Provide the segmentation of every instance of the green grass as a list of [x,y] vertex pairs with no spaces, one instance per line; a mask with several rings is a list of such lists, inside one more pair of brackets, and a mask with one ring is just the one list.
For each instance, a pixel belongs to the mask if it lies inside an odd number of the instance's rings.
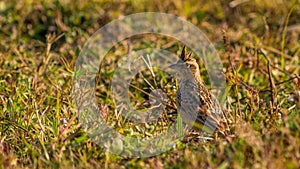
[[[46,1],[36,1],[32,0],[16,1],[0,1],[0,167],[5,168],[220,168],[300,168],[300,156],[299,151],[300,139],[300,110],[296,95],[300,88],[296,76],[300,74],[299,64],[300,46],[299,38],[300,34],[300,4],[299,0],[289,1],[247,1],[238,5],[235,1],[208,1],[200,0],[183,1],[175,0],[162,3],[158,0],[150,1],[91,1],[87,2],[50,0]],[[117,18],[134,13],[151,11],[164,12],[181,16],[200,28],[215,45],[221,57],[228,87],[224,107],[232,131],[236,137],[224,139],[220,138],[202,143],[195,141],[180,143],[170,151],[150,158],[125,158],[110,153],[92,141],[82,128],[75,109],[71,93],[76,59],[88,38],[102,26]],[[139,124],[126,120],[124,116],[119,116],[112,98],[111,86],[114,70],[129,50],[128,45],[134,51],[146,48],[163,48],[178,55],[183,44],[169,37],[153,35],[143,35],[123,40],[112,48],[103,62],[97,81],[96,93],[99,106],[108,123],[122,134],[137,137],[151,137],[165,131],[177,117],[175,99],[176,83],[172,77],[158,69],[154,69],[155,78],[148,69],[139,73],[131,83],[129,94],[132,105],[139,110],[149,109],[148,94],[153,89],[162,89],[169,99],[159,121],[146,124]],[[206,74],[203,63],[199,61],[204,79]],[[226,33],[225,38],[231,40],[224,42],[223,29]]]

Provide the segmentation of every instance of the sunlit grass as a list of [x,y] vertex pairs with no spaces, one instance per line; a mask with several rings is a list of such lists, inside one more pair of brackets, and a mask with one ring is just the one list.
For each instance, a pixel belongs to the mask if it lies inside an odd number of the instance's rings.
[[[299,168],[300,118],[299,97],[296,92],[300,90],[297,77],[299,78],[299,55],[300,51],[299,34],[300,5],[298,1],[285,2],[281,1],[208,1],[201,0],[183,1],[126,1],[35,1],[25,0],[23,1],[0,1],[0,8],[0,138],[0,163],[3,168],[106,168],[248,168]],[[213,141],[201,142],[193,141],[180,143],[170,151],[150,158],[125,158],[112,154],[93,142],[81,126],[75,109],[71,92],[76,59],[88,38],[102,26],[113,20],[128,14],[146,11],[159,11],[177,15],[186,19],[200,28],[216,46],[224,65],[224,74],[226,78],[228,95],[225,99],[224,110],[230,123],[230,127],[235,136],[225,139],[217,138]],[[158,69],[141,71],[131,83],[129,94],[133,106],[140,111],[150,107],[147,101],[152,89],[161,89],[168,97],[166,108],[159,120],[150,124],[139,124],[128,121],[125,117],[118,115],[111,91],[111,80],[120,60],[130,52],[146,48],[163,48],[177,55],[183,44],[169,37],[150,35],[143,35],[124,40],[112,48],[100,67],[98,84],[95,90],[100,108],[106,115],[107,122],[122,134],[140,137],[149,137],[161,133],[177,118],[175,101],[176,81],[164,72]],[[225,31],[230,42],[223,42],[223,30]],[[205,77],[205,67],[200,70]]]

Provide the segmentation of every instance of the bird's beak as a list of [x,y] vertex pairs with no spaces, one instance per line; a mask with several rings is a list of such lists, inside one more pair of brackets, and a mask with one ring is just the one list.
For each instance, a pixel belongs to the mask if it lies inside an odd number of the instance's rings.
[[169,66],[167,66],[169,67],[167,68],[174,69],[178,68],[178,64],[173,64]]

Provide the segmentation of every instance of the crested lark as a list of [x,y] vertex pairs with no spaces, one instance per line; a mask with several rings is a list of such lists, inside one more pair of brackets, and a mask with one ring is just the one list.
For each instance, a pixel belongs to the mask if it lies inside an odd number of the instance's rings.
[[205,130],[211,133],[216,131],[224,136],[228,128],[225,118],[223,117],[223,113],[220,105],[218,101],[210,91],[206,87],[200,75],[199,66],[196,61],[192,56],[192,53],[187,54],[184,46],[179,61],[175,64],[170,67],[174,69],[179,73],[179,85],[176,97],[176,102],[182,118],[185,123],[191,125],[195,128],[200,129],[202,125]]

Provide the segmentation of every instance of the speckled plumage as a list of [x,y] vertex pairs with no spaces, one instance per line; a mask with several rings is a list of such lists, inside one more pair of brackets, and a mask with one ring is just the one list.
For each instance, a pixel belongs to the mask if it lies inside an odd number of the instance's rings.
[[[194,58],[193,58],[191,53],[187,54],[185,48],[184,46],[178,62],[173,66],[176,70],[180,72],[179,79],[179,87],[177,92],[176,99],[177,105],[184,122],[191,125],[195,128],[200,128],[204,125],[209,132],[220,131],[218,132],[225,133],[224,127],[220,127],[220,122],[225,120],[223,118],[223,113],[220,105],[218,101],[210,91],[206,87],[203,81],[200,76],[199,66]],[[192,125],[191,123],[195,121]]]

